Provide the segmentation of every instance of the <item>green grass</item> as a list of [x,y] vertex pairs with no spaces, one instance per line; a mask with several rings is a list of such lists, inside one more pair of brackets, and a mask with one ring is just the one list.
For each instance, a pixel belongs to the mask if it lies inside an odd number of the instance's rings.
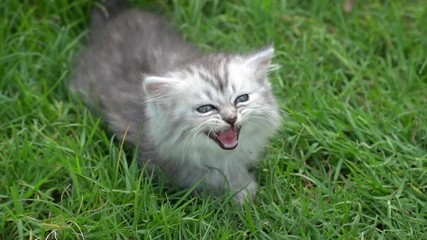
[[427,239],[427,6],[423,0],[405,1],[358,1],[350,13],[343,10],[343,1],[252,0],[232,1],[207,0],[193,1],[135,1],[135,5],[160,11],[178,27],[185,37],[205,50],[247,51],[273,42],[277,50],[276,63],[283,66],[271,76],[282,109],[288,113],[280,133],[271,142],[264,154],[258,177],[260,184],[258,200],[239,208],[229,198],[196,198],[186,190],[171,189],[160,180],[141,173],[136,163],[134,150],[121,147],[100,120],[91,115],[83,105],[72,101],[67,89],[67,81],[73,68],[73,59],[82,47],[82,40],[87,32],[91,1],[81,0],[74,1],[56,0],[24,1],[2,0],[0,6],[0,239],[284,239]]

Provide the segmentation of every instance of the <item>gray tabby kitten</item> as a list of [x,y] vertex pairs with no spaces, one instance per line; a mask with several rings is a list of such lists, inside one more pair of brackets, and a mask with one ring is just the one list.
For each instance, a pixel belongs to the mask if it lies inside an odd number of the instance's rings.
[[72,90],[79,93],[91,108],[100,111],[106,122],[115,134],[129,143],[138,146],[140,163],[160,167],[174,182],[183,187],[188,187],[200,182],[196,189],[217,193],[225,189],[232,191],[236,201],[242,203],[246,197],[252,198],[256,196],[257,185],[254,175],[247,170],[258,162],[258,157],[268,139],[278,129],[281,119],[267,76],[272,67],[271,60],[274,50],[271,46],[250,54],[231,54],[219,53],[203,54],[192,45],[183,40],[169,24],[154,14],[137,10],[124,9],[107,18],[95,11],[93,17],[91,41],[80,57],[71,84]]

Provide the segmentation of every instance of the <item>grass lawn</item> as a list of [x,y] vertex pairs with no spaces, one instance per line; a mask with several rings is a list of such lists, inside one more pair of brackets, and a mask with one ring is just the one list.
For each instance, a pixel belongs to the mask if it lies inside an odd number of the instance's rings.
[[258,173],[260,185],[257,201],[238,207],[228,196],[196,198],[187,190],[172,189],[157,178],[151,178],[138,169],[135,151],[116,141],[99,119],[91,115],[83,105],[73,101],[67,90],[67,81],[73,69],[74,58],[81,48],[87,32],[92,1],[39,0],[35,1],[2,0],[0,4],[0,239],[284,239],[427,239],[427,5],[425,0],[401,1],[358,0],[351,9],[344,9],[344,1],[252,0],[230,1],[208,0],[178,1],[134,1],[134,5],[162,12],[186,37],[204,50],[247,51],[274,42],[277,52],[274,62],[283,66],[271,75],[276,95],[287,116],[281,130],[266,149]]

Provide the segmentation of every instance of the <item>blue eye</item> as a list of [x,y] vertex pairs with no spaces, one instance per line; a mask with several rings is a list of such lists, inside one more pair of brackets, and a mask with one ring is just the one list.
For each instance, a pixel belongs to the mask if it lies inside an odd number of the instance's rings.
[[206,113],[211,111],[215,109],[216,109],[215,106],[208,104],[206,105],[201,106],[196,109],[199,113]]
[[242,102],[245,102],[249,100],[249,96],[248,94],[244,94],[239,96],[235,99],[235,104]]

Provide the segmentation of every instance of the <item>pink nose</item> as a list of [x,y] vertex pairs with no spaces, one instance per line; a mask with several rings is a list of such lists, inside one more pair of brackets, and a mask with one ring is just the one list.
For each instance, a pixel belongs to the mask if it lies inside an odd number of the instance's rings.
[[233,117],[231,118],[227,118],[223,120],[225,121],[231,125],[232,126],[233,126],[237,119],[237,117]]

